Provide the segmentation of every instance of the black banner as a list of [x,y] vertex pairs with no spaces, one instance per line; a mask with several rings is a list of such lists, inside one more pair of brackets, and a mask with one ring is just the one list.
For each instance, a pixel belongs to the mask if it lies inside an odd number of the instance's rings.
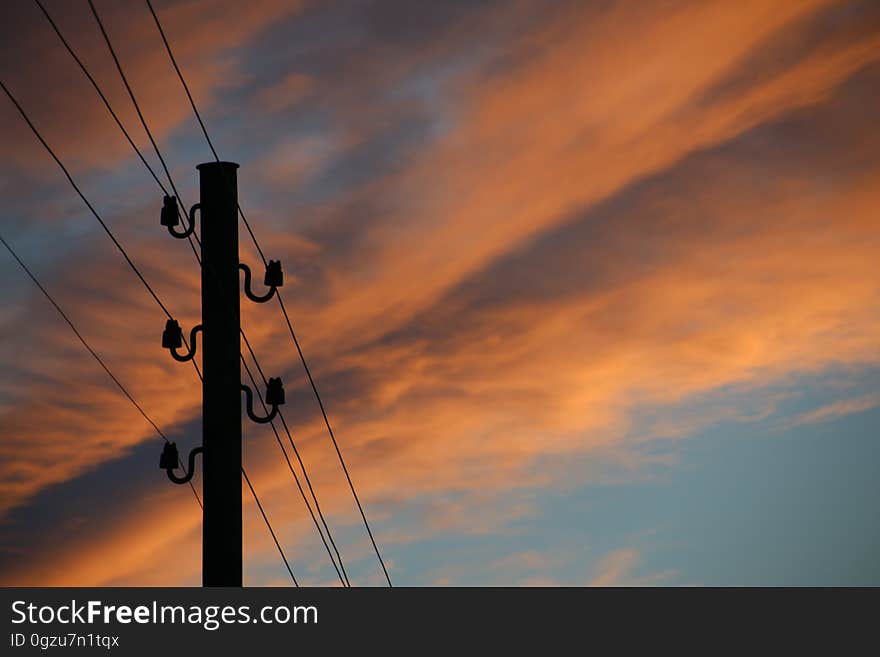
[[2,588],[3,655],[80,653],[121,655],[236,654],[264,654],[292,650],[310,650],[323,655],[358,649],[369,654],[434,654],[437,649],[470,655],[474,650],[582,654],[606,644],[621,648],[696,645],[709,636],[705,649],[766,646],[766,639],[773,636],[789,645],[828,636],[836,654],[864,634],[871,646],[878,598],[877,590],[785,589],[541,589],[537,588],[423,589],[305,589],[259,588],[251,589],[145,588]]

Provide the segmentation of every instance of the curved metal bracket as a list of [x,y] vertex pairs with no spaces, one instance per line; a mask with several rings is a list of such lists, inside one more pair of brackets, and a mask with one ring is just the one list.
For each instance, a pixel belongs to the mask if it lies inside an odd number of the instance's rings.
[[268,292],[262,296],[258,296],[253,293],[251,286],[252,274],[250,269],[246,264],[240,263],[237,267],[244,272],[244,291],[248,299],[256,303],[264,303],[268,301],[273,297],[277,290],[277,286],[271,285]]
[[169,233],[174,237],[178,239],[185,239],[193,234],[195,227],[195,212],[201,208],[201,204],[197,203],[190,208],[188,216],[189,224],[183,232],[177,232],[172,224],[167,226]]
[[198,324],[191,329],[190,336],[190,343],[187,354],[182,355],[177,353],[177,348],[169,348],[169,351],[174,359],[179,362],[188,362],[194,358],[196,351],[196,335],[203,330],[203,324]]
[[240,389],[245,393],[246,401],[246,409],[248,417],[254,422],[260,424],[270,423],[276,416],[278,411],[278,404],[271,404],[271,410],[268,416],[260,417],[254,414],[253,407],[253,393],[249,386],[242,384]]
[[168,478],[175,484],[185,484],[190,482],[194,475],[195,469],[195,457],[199,454],[204,452],[204,448],[201,446],[194,448],[190,453],[188,459],[189,471],[184,470],[183,476],[175,475],[174,470],[179,464],[179,459],[175,443],[167,443],[160,461],[160,467],[166,470]]

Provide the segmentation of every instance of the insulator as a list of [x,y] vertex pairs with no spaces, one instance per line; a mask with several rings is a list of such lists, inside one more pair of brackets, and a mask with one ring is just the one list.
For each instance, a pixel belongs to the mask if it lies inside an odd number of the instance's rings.
[[182,330],[177,321],[172,319],[168,319],[162,335],[162,347],[168,349],[177,349],[181,347],[183,342]]
[[277,406],[285,403],[285,395],[281,379],[279,378],[269,378],[266,390],[266,404]]
[[264,279],[264,284],[268,287],[279,287],[283,286],[283,273],[280,260],[270,260],[266,268]]
[[175,443],[165,443],[160,459],[159,465],[160,469],[172,470],[178,467],[179,461],[179,453]]
[[177,200],[176,196],[165,195],[161,212],[161,226],[174,227],[179,224],[179,220]]

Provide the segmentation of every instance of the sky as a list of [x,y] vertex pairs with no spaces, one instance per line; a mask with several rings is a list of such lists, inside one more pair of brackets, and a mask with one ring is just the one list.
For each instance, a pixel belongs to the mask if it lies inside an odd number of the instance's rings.
[[[267,256],[284,262],[283,297],[395,585],[880,585],[880,341],[880,5],[873,0],[427,1],[155,0],[155,7],[221,157],[239,163],[239,199]],[[11,258],[0,253],[0,578],[4,585],[199,585],[202,516],[188,486],[173,486],[156,466],[163,442],[113,384]],[[165,317],[7,99],[0,97],[0,230],[134,397],[184,454],[201,442],[200,385],[191,367],[174,362],[159,344]],[[0,20],[0,75],[183,327],[200,321],[199,271],[188,246],[158,225],[163,196],[33,1],[13,0]],[[283,376],[288,402],[283,410],[354,585],[380,586],[384,580],[278,307],[242,302],[242,322],[267,374]],[[95,1],[185,205],[198,198],[197,164],[213,160],[144,1]],[[270,429],[244,421],[244,463],[297,577],[303,585],[335,585],[334,573]],[[44,2],[155,169],[160,169],[86,2]],[[245,584],[289,586],[290,579],[247,489],[244,493]],[[259,258],[243,228],[241,260],[255,267]]]

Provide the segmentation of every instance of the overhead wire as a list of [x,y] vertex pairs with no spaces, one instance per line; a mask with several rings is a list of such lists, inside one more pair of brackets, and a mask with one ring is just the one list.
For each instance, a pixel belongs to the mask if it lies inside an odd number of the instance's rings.
[[[93,15],[100,29],[105,42],[116,66],[118,72],[120,76],[140,119],[142,125],[149,138],[155,152],[160,161],[172,187],[175,193],[180,198],[165,159],[162,154],[160,149],[150,130],[145,117],[126,75],[108,33],[92,0],[88,0]],[[331,534],[328,526],[322,512],[318,509],[319,515],[325,528],[341,565],[342,561]],[[330,557],[338,573],[343,580],[344,585],[350,585],[348,578],[343,565],[341,574],[336,567],[336,563],[331,553]],[[288,429],[285,427],[288,433],[288,438],[293,446],[293,440]],[[303,474],[308,478],[305,468],[300,459],[300,464],[303,469]],[[317,507],[317,498],[312,489],[312,495]],[[204,125],[199,115],[199,121],[204,131]],[[179,75],[180,73],[175,59],[174,63]],[[251,354],[257,364],[256,357],[252,350]],[[162,33],[163,41],[165,41],[167,48],[167,41],[164,37],[164,33]],[[192,99],[187,87],[187,92],[192,104]],[[201,266],[201,261],[196,253],[197,260]],[[211,144],[212,151],[217,155]],[[324,540],[323,534],[321,534],[322,540]],[[265,258],[263,258],[264,263],[265,265]],[[309,507],[310,513],[311,508]]]
[[16,98],[1,79],[0,87],[14,105],[33,133],[61,169],[70,184],[88,208],[125,259],[128,264],[169,319],[171,318],[171,314],[159,298],[156,293],[133,262],[112,231],[102,218],[74,180],[66,167],[35,126]]
[[264,521],[271,535],[275,545],[297,589],[300,585],[294,574],[291,566],[287,559],[263,507],[255,490],[243,466],[241,470],[244,479],[253,496]]
[[[0,87],[14,105],[26,123],[45,149],[61,169],[70,184],[98,221],[144,286],[169,319],[172,317],[169,311],[129,256],[124,248],[73,179],[66,167],[38,130],[16,98],[1,79]],[[10,252],[61,314],[89,351],[98,361],[129,399],[166,441],[168,440],[127,391],[104,363],[85,341],[81,334],[77,331],[67,315],[60,308],[15,253],[4,239],[3,244]],[[275,539],[275,534],[252,486],[251,490],[271,534]],[[295,584],[296,581],[288,561],[276,539],[276,544]],[[200,380],[202,375],[194,360],[193,365]],[[200,505],[203,505],[190,481],[192,488]],[[242,474],[247,478],[246,473],[242,467]]]
[[[333,537],[320,506],[305,465],[281,410],[279,408],[278,417],[281,421],[291,447],[302,471],[317,512],[339,564],[337,571],[345,586],[352,586],[344,565],[342,557]],[[269,384],[261,366],[245,333],[242,330],[241,335],[262,380],[265,386]],[[285,449],[281,443],[273,422],[272,427],[287,462],[308,507],[311,513],[311,507],[305,496],[298,479],[291,465]],[[257,389],[257,382],[242,354],[241,359],[247,373],[255,389]],[[323,531],[315,524],[323,541],[324,539]],[[257,391],[265,411],[266,407],[262,399],[262,395]],[[324,540],[324,548],[330,549]],[[336,566],[332,553],[330,556]]]
[[[0,234],[0,241],[39,290],[61,316],[84,347],[98,363],[119,389],[157,433],[166,443],[170,442],[167,437],[109,368],[105,362],[89,344],[67,314],[50,294],[4,237]],[[194,486],[190,480],[189,485],[200,507],[203,508],[202,502]]]
[[[167,194],[166,189],[132,139],[110,104],[94,77],[70,45],[58,26],[49,13],[39,0],[34,0],[68,52],[89,80],[125,137],[162,191]],[[93,13],[122,80],[134,105],[143,126],[176,194],[177,190],[164,158],[154,138],[123,69],[107,32],[94,5],[90,3]],[[323,543],[328,550],[328,554],[343,585],[351,585],[343,568],[341,573],[321,531],[320,527],[316,524]],[[319,514],[335,551],[339,555],[329,529],[319,508]],[[314,513],[304,496],[308,509],[314,520]],[[279,437],[279,444],[283,454],[287,457]],[[288,439],[295,448],[290,432],[288,431]],[[303,469],[303,473],[307,475],[304,465],[300,458],[300,464]],[[193,361],[197,374],[201,377],[198,367]],[[197,261],[201,264],[198,254],[194,251]],[[312,494],[317,506],[317,500],[312,489]],[[278,439],[277,430],[273,424],[273,428]],[[291,469],[292,473],[296,479],[295,473]],[[301,488],[297,479],[297,486]],[[252,351],[252,357],[256,358]]]
[[188,86],[185,81],[183,75],[174,55],[163,28],[151,2],[147,0],[147,5],[152,15],[164,45],[176,72],[184,87],[187,97],[200,126],[204,136],[216,160],[219,161],[219,156],[211,140],[201,116],[198,110]]
[[[313,510],[282,442],[278,431],[273,420],[270,424],[272,430],[301,496],[308,510],[319,536],[343,587],[351,586],[343,567],[342,572],[333,555]],[[255,378],[244,356],[240,353],[240,358],[250,381],[263,409],[264,413],[268,414],[269,410],[259,389]]]
[[[276,296],[290,334],[319,407],[329,435],[364,524],[366,530],[388,585],[393,586],[387,569],[360,499],[358,495],[334,433],[322,399],[310,370],[279,290]],[[221,161],[215,148],[183,74],[178,64],[159,18],[150,0],[145,0],[152,15],[166,50],[182,85],[207,142],[216,160]],[[264,264],[267,265],[267,259],[245,214],[239,203],[238,211],[249,234]]]
[[[87,0],[93,15],[113,60],[138,116],[141,124],[164,171],[175,196],[179,199],[181,204],[186,206],[175,184],[169,169],[143,113],[139,103],[130,84],[96,7],[93,0]],[[197,260],[201,263],[201,259],[193,243],[193,235],[188,235],[187,239]],[[199,239],[196,235],[195,239],[198,243]]]
[[99,97],[130,145],[155,181],[167,196],[168,191],[124,126],[95,79],[66,39],[55,21],[40,0],[34,0],[65,48],[92,85]]

